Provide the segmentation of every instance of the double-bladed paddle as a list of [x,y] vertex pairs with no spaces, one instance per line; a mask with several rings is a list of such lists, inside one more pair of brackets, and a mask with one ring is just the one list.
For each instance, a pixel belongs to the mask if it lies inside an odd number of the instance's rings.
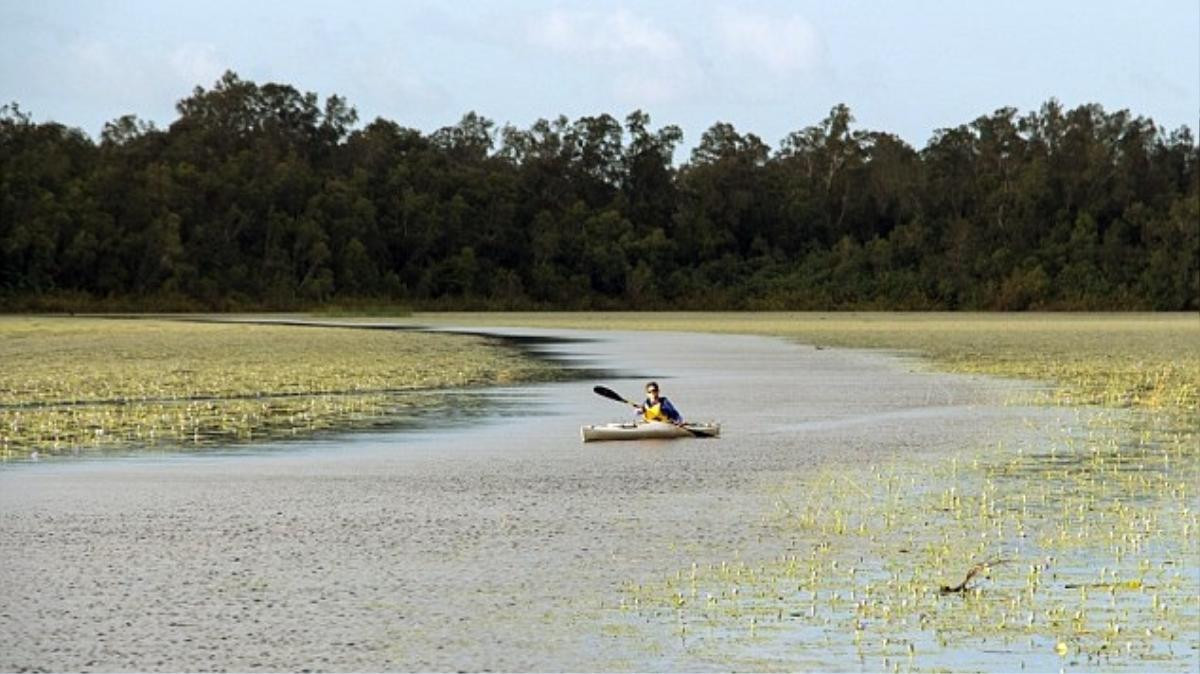
[[630,405],[636,408],[638,405],[627,400],[611,389],[598,385],[593,387],[594,393],[612,400]]
[[[641,407],[637,404],[629,401],[611,389],[598,385],[593,387],[593,392],[608,399],[630,405],[635,408]],[[694,429],[682,424],[674,424],[678,427],[687,431],[695,437],[713,437],[708,433]]]

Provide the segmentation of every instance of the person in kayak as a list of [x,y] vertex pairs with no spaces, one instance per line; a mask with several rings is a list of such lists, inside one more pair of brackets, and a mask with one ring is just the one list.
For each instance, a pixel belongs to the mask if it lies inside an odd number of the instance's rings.
[[658,421],[671,423],[677,425],[683,425],[682,415],[664,395],[660,397],[658,382],[650,381],[645,388],[647,397],[643,404],[636,406],[637,411],[645,421],[650,422]]

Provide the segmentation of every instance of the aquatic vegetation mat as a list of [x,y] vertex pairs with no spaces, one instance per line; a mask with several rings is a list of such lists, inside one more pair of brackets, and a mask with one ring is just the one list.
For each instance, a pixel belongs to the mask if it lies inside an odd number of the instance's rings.
[[1200,577],[1198,573],[1200,498],[1194,421],[1180,417],[1130,420],[1118,415],[1079,419],[1053,440],[985,448],[935,462],[896,461],[867,469],[844,467],[778,489],[767,526],[782,545],[777,559],[737,560],[679,570],[672,578],[626,586],[619,609],[609,613],[608,633],[626,632],[693,669],[698,662],[735,670],[864,669],[869,671],[1062,670],[1195,671],[1200,661]]
[[306,435],[331,430],[401,425],[446,406],[446,395],[434,391],[555,377],[552,367],[495,341],[477,337],[391,330],[86,318],[0,317],[0,458],[154,446],[188,447]]
[[920,356],[939,370],[1044,381],[1052,385],[1038,395],[1037,401],[1068,405],[1097,405],[1151,409],[1197,409],[1200,405],[1200,317],[1195,314],[999,313],[781,312],[744,313],[724,312],[593,312],[571,313],[422,314],[415,317],[418,322],[437,321],[460,324],[516,325],[604,330],[667,330],[767,335],[783,337],[818,346],[884,349]]

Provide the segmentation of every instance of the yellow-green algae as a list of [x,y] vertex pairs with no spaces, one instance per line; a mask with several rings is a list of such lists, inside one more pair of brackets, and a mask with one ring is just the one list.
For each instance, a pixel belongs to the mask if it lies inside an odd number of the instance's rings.
[[[856,666],[878,671],[1055,670],[1077,666],[1194,672],[1200,646],[1200,581],[1197,577],[1198,479],[1194,430],[1134,430],[1120,416],[1077,419],[1068,411],[1061,437],[969,450],[939,462],[894,460],[865,470],[843,465],[778,487],[763,524],[780,542],[781,554],[775,559],[737,560],[680,570],[673,578],[627,587],[623,611],[610,620],[670,627],[690,660],[752,670],[839,669]],[[944,591],[959,584],[978,566],[962,593]]]
[[385,424],[435,403],[431,390],[536,379],[549,376],[550,367],[503,345],[478,337],[389,330],[70,317],[0,317],[0,457],[15,458],[37,453],[60,453],[92,448],[124,448],[159,444],[189,445],[301,434],[320,430]]
[[1196,393],[1200,378],[1200,318],[1194,315],[816,314],[605,314],[532,316],[439,316],[438,320],[584,328],[678,330],[778,335],[820,345],[881,348],[921,354],[937,369],[1046,381],[1035,401],[1062,405],[1060,429],[1007,444],[964,448],[953,456],[900,456],[872,468],[842,465],[779,484],[760,524],[779,540],[779,557],[693,566],[653,582],[630,582],[602,633],[618,639],[623,625],[636,627],[636,636],[623,637],[656,662],[669,657],[685,668],[704,663],[724,669],[920,671],[1056,671],[1072,669],[1194,671],[1200,661],[1200,458]]

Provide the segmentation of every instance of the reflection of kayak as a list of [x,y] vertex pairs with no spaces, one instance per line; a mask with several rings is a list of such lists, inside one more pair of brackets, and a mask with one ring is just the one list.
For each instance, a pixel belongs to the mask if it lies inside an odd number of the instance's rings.
[[581,434],[584,442],[594,441],[683,438],[690,437],[719,437],[720,427],[719,423],[687,423],[681,427],[662,422],[648,422],[646,423],[614,423],[598,425],[586,425],[581,427]]

